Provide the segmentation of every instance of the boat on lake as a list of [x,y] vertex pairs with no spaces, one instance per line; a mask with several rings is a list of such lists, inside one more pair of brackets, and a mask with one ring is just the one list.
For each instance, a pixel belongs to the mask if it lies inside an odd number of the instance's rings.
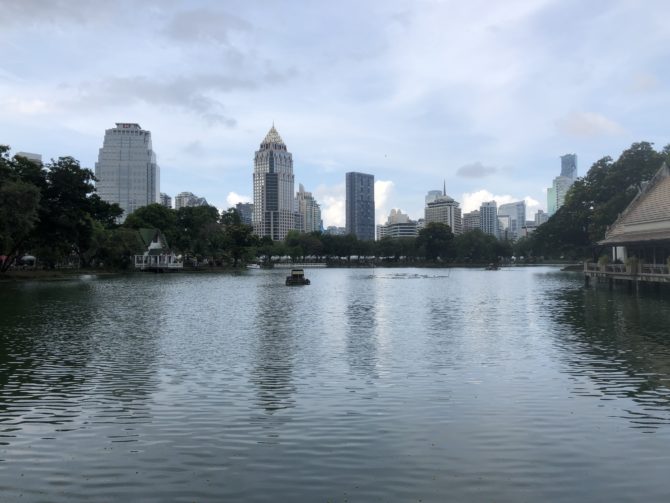
[[491,263],[486,266],[485,270],[489,271],[498,270],[499,268],[499,266],[497,264]]
[[304,277],[304,269],[292,269],[291,274],[286,277],[286,286],[308,285],[310,284],[310,280]]

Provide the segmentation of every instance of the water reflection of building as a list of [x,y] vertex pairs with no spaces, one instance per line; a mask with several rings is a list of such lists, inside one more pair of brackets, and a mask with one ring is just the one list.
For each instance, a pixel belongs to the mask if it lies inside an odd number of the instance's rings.
[[255,386],[258,399],[258,404],[268,415],[272,415],[281,410],[295,407],[294,395],[296,390],[293,381],[293,363],[295,348],[294,317],[296,307],[292,305],[294,297],[279,295],[275,287],[284,283],[277,283],[277,285],[269,286],[259,293],[254,324],[254,333],[257,337],[254,341],[255,351],[253,368],[251,372],[251,382]]

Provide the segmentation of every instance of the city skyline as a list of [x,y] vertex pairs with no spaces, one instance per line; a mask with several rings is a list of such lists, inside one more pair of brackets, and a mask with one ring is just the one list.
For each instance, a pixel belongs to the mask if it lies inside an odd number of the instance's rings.
[[514,1],[499,5],[483,2],[409,5],[399,2],[326,4],[231,2],[222,7],[214,2],[145,3],[80,1],[40,3],[28,0],[2,3],[4,21],[0,44],[6,56],[0,64],[0,143],[10,144],[13,151],[38,152],[46,160],[69,154],[93,170],[102,131],[115,122],[138,122],[150,131],[162,174],[161,191],[171,195],[190,190],[221,209],[252,199],[248,180],[259,135],[274,120],[291,142],[296,172],[322,206],[324,226],[344,225],[345,172],[358,171],[376,174],[377,223],[382,223],[391,208],[400,208],[416,220],[423,212],[425,193],[447,182],[447,192],[459,202],[464,213],[477,209],[482,201],[526,201],[529,215],[547,207],[546,189],[559,170],[561,155],[577,152],[581,177],[596,160],[608,155],[614,157],[635,141],[648,140],[660,148],[668,142],[658,107],[670,99],[668,58],[670,36],[662,23],[670,5],[659,1],[640,5],[624,1],[582,5],[555,1]]

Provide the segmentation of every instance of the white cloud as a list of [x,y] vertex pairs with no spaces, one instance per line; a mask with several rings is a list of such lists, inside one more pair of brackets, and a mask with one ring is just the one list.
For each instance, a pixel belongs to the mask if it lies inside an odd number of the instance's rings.
[[232,207],[239,203],[244,203],[251,202],[251,198],[252,197],[238,194],[232,191],[227,194],[226,200],[228,207]]
[[393,181],[376,180],[374,187],[375,207],[376,221],[381,224],[385,223],[391,208],[388,202],[392,193],[394,185]]
[[346,212],[345,207],[346,194],[345,183],[330,187],[323,185],[319,185],[314,192],[314,196],[321,208],[321,212],[324,228],[331,226],[345,227]]
[[11,98],[0,103],[0,108],[4,109],[7,112],[12,112],[21,115],[31,115],[44,114],[50,112],[51,108],[48,103],[40,99],[27,99]]
[[624,132],[624,129],[616,122],[600,114],[588,112],[575,112],[556,121],[556,125],[559,131],[570,136],[579,137],[591,137],[605,135],[618,135]]

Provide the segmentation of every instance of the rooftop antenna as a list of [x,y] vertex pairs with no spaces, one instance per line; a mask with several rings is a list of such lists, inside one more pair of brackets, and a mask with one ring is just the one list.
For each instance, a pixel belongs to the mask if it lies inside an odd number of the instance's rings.
[[446,179],[444,180],[443,191],[443,195],[446,196]]

